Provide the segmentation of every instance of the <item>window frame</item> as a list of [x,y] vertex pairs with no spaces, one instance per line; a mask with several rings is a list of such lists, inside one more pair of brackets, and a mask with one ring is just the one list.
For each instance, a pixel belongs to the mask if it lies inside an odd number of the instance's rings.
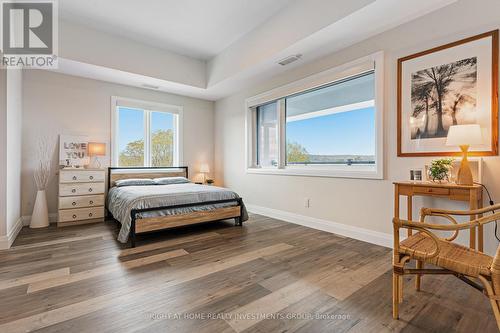
[[[246,173],[253,174],[260,174],[347,178],[384,179],[383,127],[384,87],[384,53],[381,51],[310,76],[305,78],[249,98],[245,102],[246,113],[245,118],[245,161]],[[375,116],[375,165],[310,165],[306,166],[298,165],[286,165],[286,121],[285,98],[291,96],[332,84],[338,81],[369,71],[374,71],[375,79],[375,94],[374,98]],[[278,100],[277,114],[278,120],[278,143],[279,159],[276,167],[261,167],[257,165],[256,112],[258,106],[269,103]]]
[[151,153],[150,149],[151,145],[151,115],[155,112],[174,114],[174,150],[173,167],[181,166],[183,162],[183,107],[181,106],[147,101],[115,96],[111,96],[111,133],[110,137],[111,145],[111,167],[119,167],[119,130],[118,126],[119,122],[119,114],[118,109],[121,107],[143,110],[144,148],[144,165],[139,167],[151,167]]

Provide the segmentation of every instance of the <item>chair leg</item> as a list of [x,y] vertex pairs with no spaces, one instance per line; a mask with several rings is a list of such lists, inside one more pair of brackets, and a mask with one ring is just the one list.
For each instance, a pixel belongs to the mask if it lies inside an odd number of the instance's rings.
[[492,308],[497,324],[499,330],[500,332],[500,308],[497,300],[494,299],[488,296],[497,296],[494,292],[492,286],[488,280],[482,276],[481,275],[478,277],[486,289],[486,293],[489,298]]
[[402,303],[403,301],[403,285],[404,281],[403,279],[403,275],[399,275],[398,288],[399,303]]
[[500,332],[500,310],[498,304],[499,303],[495,300],[490,298],[490,303],[492,307],[492,309],[494,313],[497,324],[499,330]]
[[[415,289],[418,291],[420,291],[421,287],[421,275],[417,274],[416,276],[415,283]],[[422,269],[423,267],[423,262],[419,260],[417,260],[416,263],[416,269]]]
[[393,308],[393,319],[399,319],[399,280],[400,276],[398,274],[394,273],[393,274],[393,304],[392,302]]

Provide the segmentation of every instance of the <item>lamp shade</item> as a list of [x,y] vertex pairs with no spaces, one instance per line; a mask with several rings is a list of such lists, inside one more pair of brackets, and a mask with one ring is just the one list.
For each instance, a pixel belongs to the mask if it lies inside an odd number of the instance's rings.
[[208,164],[204,163],[202,165],[201,163],[200,169],[200,173],[209,173],[210,171],[209,172],[209,168]]
[[476,124],[470,124],[468,125],[458,125],[450,126],[447,138],[446,145],[451,146],[473,145],[482,144],[483,140],[480,125]]
[[88,145],[88,152],[89,156],[105,156],[106,154],[106,144],[104,143],[89,142]]

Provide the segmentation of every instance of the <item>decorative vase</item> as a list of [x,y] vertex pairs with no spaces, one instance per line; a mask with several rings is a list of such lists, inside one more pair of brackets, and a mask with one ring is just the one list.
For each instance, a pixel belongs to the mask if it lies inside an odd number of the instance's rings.
[[39,228],[48,227],[49,225],[48,206],[47,208],[46,190],[38,190],[37,193],[31,220],[29,227],[32,228]]

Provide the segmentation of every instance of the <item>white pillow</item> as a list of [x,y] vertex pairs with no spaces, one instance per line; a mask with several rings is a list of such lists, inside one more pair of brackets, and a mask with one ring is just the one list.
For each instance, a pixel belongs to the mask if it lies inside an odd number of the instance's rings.
[[156,183],[151,179],[123,179],[115,181],[115,186],[119,187],[128,186],[137,186],[152,185],[156,185]]
[[154,183],[160,185],[169,185],[176,184],[191,183],[189,182],[191,181],[184,177],[164,177],[160,178],[157,178],[153,179]]

